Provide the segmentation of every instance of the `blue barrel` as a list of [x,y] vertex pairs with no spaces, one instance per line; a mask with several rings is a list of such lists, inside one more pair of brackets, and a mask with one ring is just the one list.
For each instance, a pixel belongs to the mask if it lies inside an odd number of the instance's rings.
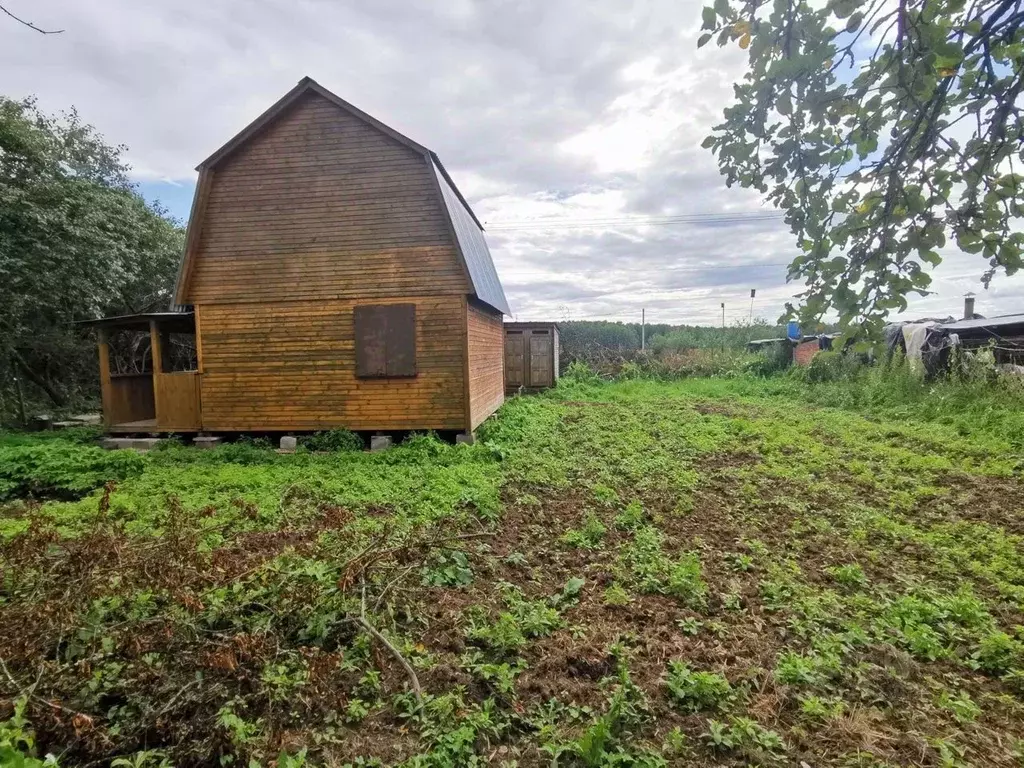
[[787,335],[789,339],[798,340],[802,338],[802,336],[798,321],[789,321],[787,328]]

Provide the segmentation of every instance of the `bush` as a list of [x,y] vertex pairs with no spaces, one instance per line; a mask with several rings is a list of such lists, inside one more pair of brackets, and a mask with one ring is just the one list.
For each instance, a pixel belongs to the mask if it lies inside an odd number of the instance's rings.
[[802,369],[802,374],[806,381],[816,383],[844,381],[857,378],[864,370],[865,366],[858,356],[846,354],[836,350],[827,350],[821,352],[814,357],[806,368]]
[[57,439],[47,439],[29,442],[0,445],[0,500],[25,495],[48,495],[79,496],[102,486],[109,481],[118,481],[141,474],[145,465],[143,457],[134,451],[108,451],[95,446]]
[[600,383],[601,379],[597,372],[588,363],[576,360],[570,363],[562,377],[568,383],[573,383],[587,385]]
[[770,345],[764,350],[756,354],[754,358],[746,364],[745,369],[748,373],[758,376],[767,377],[786,370],[793,364],[793,346],[787,342]]
[[317,432],[311,435],[304,436],[299,439],[299,444],[309,450],[326,452],[364,450],[365,446],[363,439],[358,434],[346,429],[332,429],[332,430]]

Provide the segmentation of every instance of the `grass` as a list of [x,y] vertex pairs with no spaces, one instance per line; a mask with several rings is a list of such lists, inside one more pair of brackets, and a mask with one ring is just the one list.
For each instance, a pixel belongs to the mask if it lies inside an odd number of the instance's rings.
[[384,454],[366,454],[336,435],[309,444],[327,450],[280,455],[258,444],[236,444],[205,452],[174,446],[145,455],[95,454],[87,436],[0,436],[0,477],[7,482],[0,519],[0,756],[53,754],[61,765],[132,765],[518,766],[817,765],[1020,765],[1024,751],[1024,409],[1018,395],[987,384],[929,384],[871,373],[844,381],[746,377],[605,383],[572,378],[548,395],[510,400],[470,447],[419,436]]

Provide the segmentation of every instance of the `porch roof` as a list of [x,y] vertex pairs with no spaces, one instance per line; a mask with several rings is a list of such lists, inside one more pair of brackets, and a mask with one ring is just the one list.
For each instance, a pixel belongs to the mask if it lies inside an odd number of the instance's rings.
[[148,330],[152,321],[156,322],[160,327],[171,332],[184,333],[195,333],[195,323],[194,312],[190,311],[182,312],[154,312],[115,316],[79,321],[75,324],[87,327],[97,327],[106,329],[129,330]]

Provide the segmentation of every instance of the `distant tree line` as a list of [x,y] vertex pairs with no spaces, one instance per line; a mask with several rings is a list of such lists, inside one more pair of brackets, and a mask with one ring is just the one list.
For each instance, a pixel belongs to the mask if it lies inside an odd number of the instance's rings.
[[184,228],[161,207],[146,202],[129,179],[124,146],[111,146],[73,110],[55,117],[41,112],[33,99],[17,101],[0,96],[0,365],[0,421],[13,421],[24,399],[31,410],[75,408],[95,401],[99,393],[95,341],[74,322],[99,316],[165,309],[184,242]]
[[[647,324],[644,334],[648,353],[654,356],[700,349],[742,351],[751,340],[786,336],[786,327],[757,318],[754,322],[724,327],[689,325]],[[570,321],[559,323],[560,366],[563,371],[575,360],[599,366],[616,359],[633,359],[641,350],[641,324],[604,321]]]

